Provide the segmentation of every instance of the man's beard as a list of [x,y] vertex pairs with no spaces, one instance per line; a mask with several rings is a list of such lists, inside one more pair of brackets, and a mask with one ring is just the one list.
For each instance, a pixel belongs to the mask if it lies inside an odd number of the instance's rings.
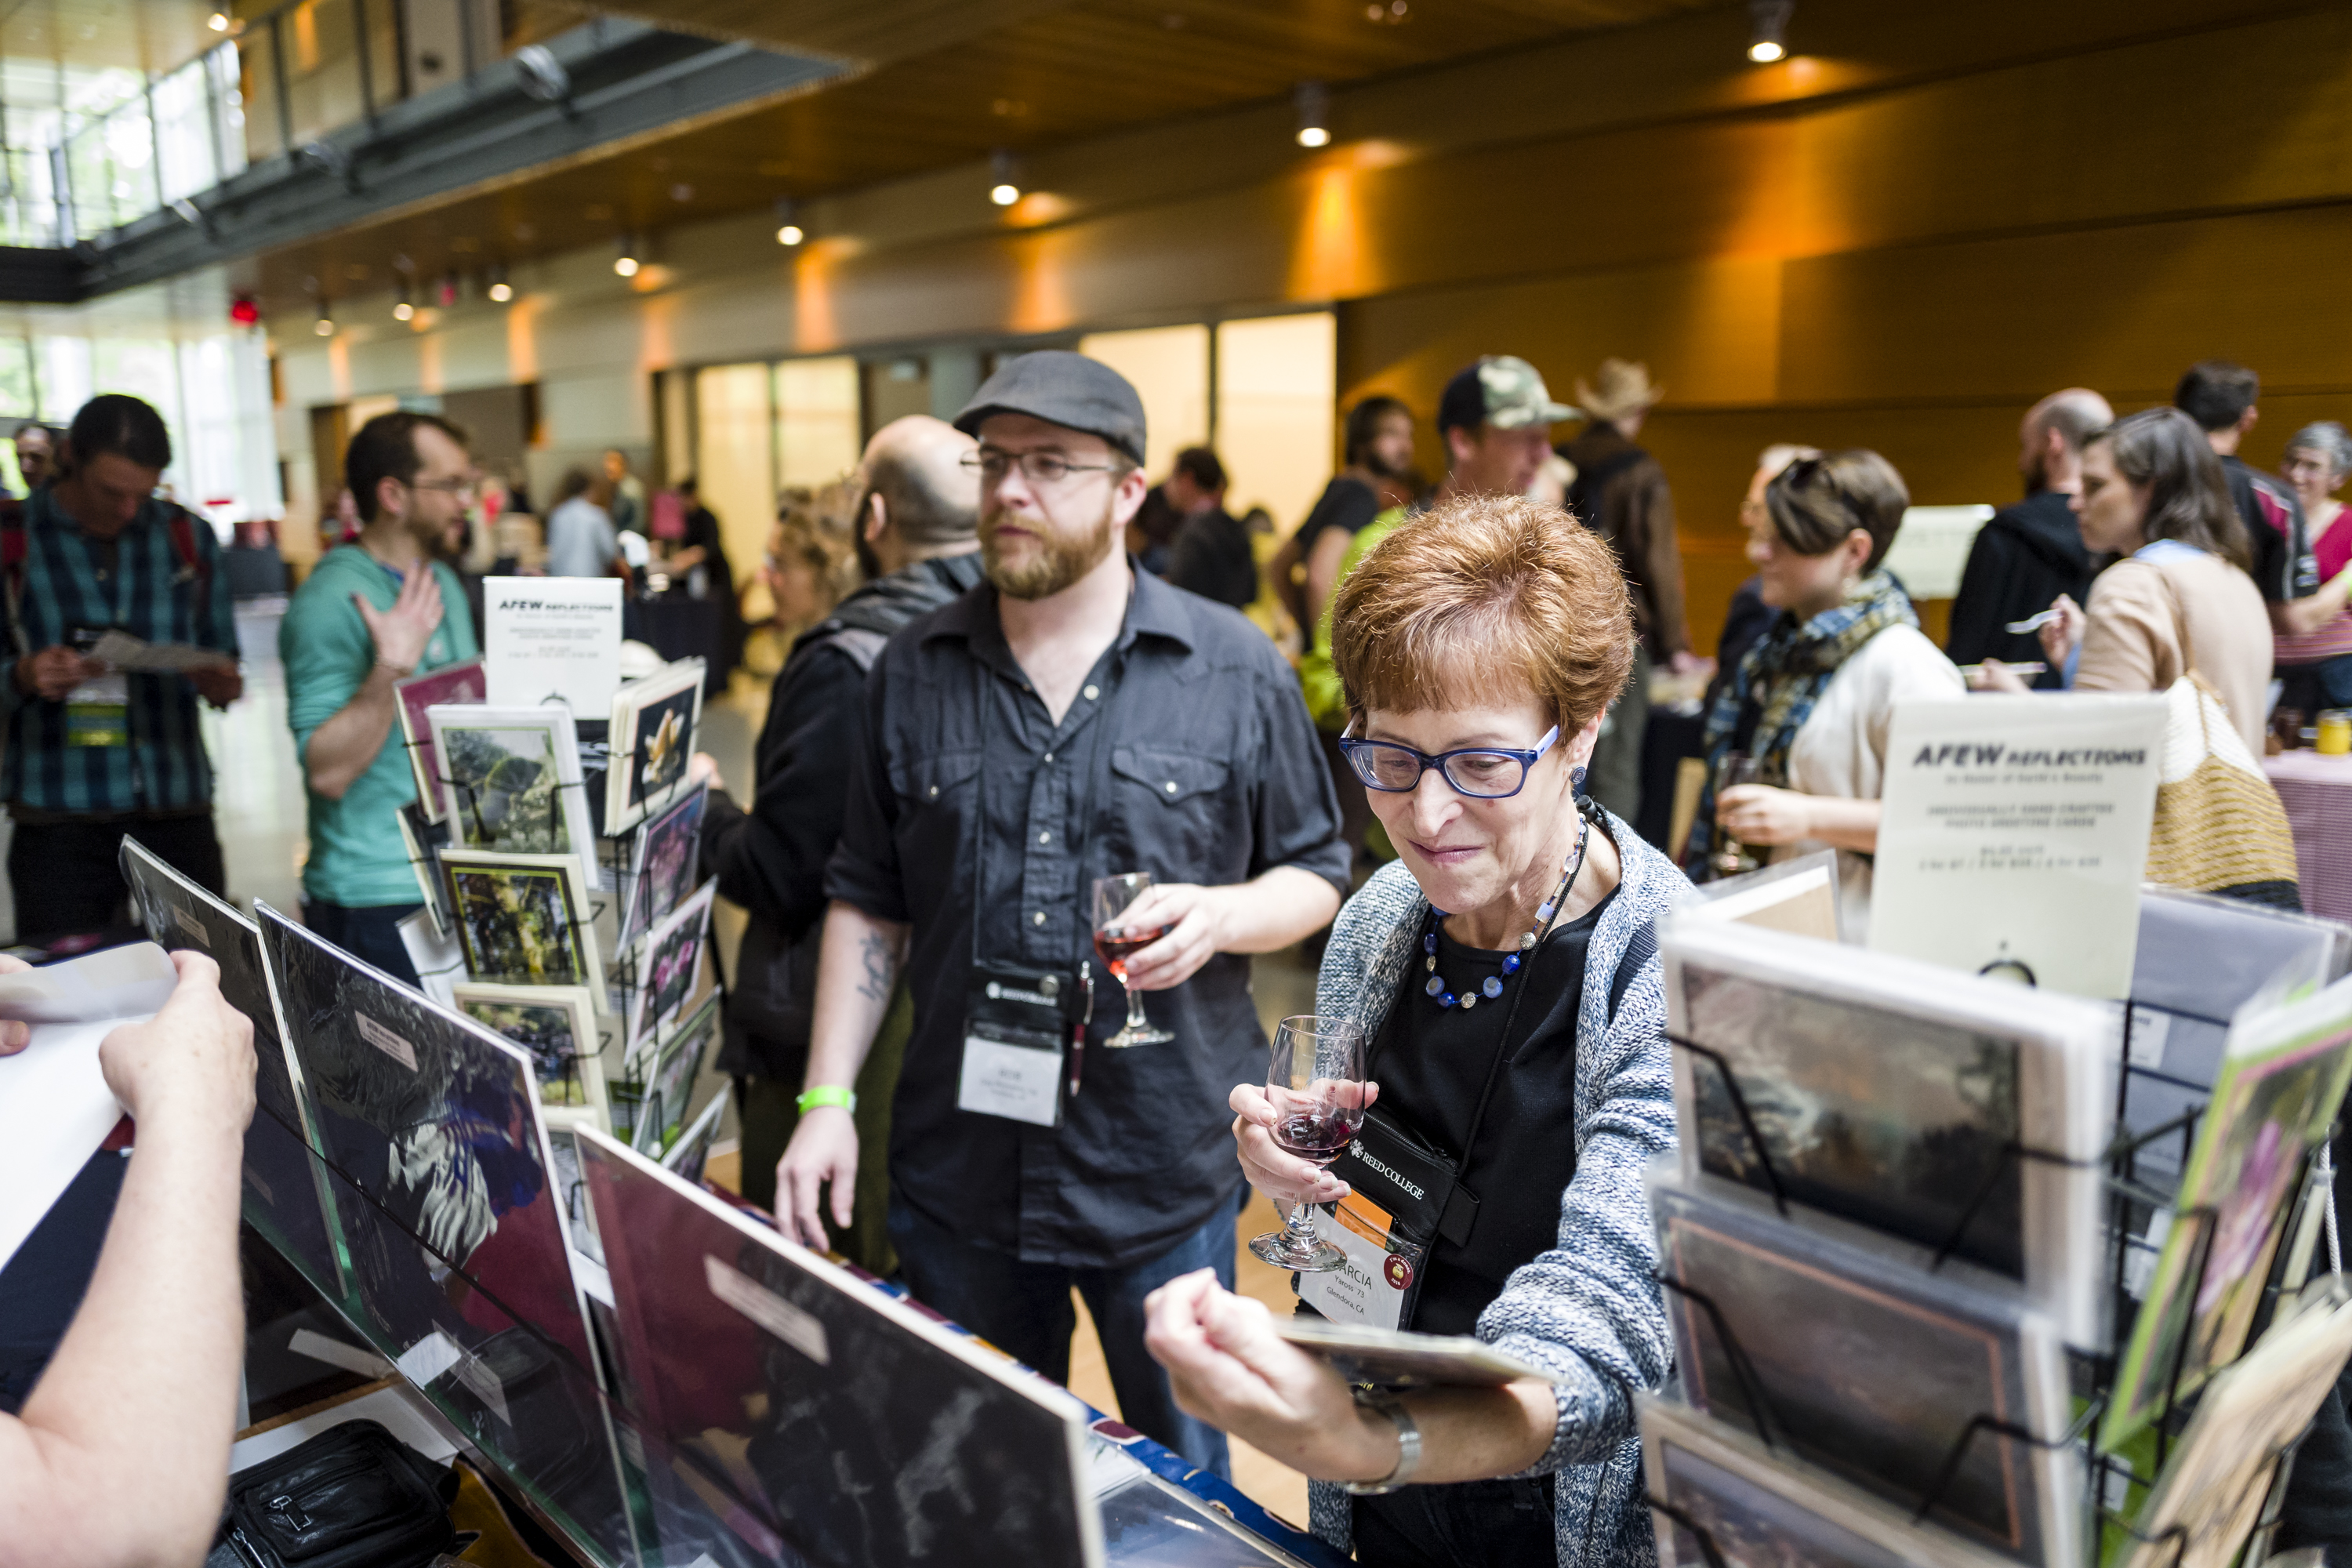
[[985,576],[1004,595],[1027,602],[1045,598],[1071,586],[1101,563],[1110,552],[1116,529],[1108,502],[1097,526],[1090,531],[1068,532],[1041,520],[1024,520],[1021,525],[1041,547],[1038,554],[1015,566],[1006,561],[999,547],[997,527],[1002,512],[984,515],[978,529]]

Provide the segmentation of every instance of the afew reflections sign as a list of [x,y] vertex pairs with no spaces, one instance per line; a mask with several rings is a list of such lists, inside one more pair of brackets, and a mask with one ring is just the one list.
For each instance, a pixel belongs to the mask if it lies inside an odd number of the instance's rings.
[[2137,926],[2137,897],[2145,868],[2168,704],[2161,695],[2036,694],[1906,703],[1897,708],[1889,735],[1870,926],[1871,947],[2095,998],[2120,999],[2129,992]]
[[486,580],[484,661],[488,702],[494,706],[537,706],[560,698],[578,719],[603,721],[608,716],[619,679],[623,585],[619,578],[493,578]]

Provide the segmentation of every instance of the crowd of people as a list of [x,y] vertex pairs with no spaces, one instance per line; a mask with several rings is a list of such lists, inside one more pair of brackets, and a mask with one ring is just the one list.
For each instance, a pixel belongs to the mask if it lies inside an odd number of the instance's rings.
[[[785,508],[761,570],[780,618],[797,624],[739,801],[708,755],[703,868],[748,914],[720,1061],[740,1081],[745,1194],[794,1240],[847,1254],[1052,1377],[1067,1376],[1076,1289],[1095,1322],[1124,1420],[1222,1475],[1230,1432],[1309,1475],[1316,1531],[1368,1564],[1649,1562],[1653,1551],[1632,1395],[1664,1380],[1672,1352],[1641,1172],[1675,1139],[1656,923],[1682,885],[1777,856],[1840,847],[1850,912],[1865,919],[1889,726],[1899,703],[1979,689],[2156,691],[2193,671],[2258,750],[2274,674],[2305,709],[2352,701],[2352,531],[2333,494],[2352,470],[2352,439],[2335,423],[2298,430],[2276,479],[2236,457],[2258,414],[2255,375],[2216,361],[2188,372],[2172,406],[2117,416],[2093,391],[2054,393],[2025,415],[2018,465],[2028,492],[1976,536],[1942,649],[1886,563],[1911,497],[1881,454],[1778,445],[1762,454],[1741,510],[1755,575],[1733,599],[1703,726],[1708,779],[1679,862],[1634,830],[1652,672],[1697,678],[1666,472],[1636,440],[1660,395],[1641,365],[1612,361],[1565,405],[1524,359],[1486,356],[1450,379],[1434,412],[1444,472],[1423,483],[1409,407],[1377,396],[1347,414],[1344,465],[1268,565],[1268,587],[1307,636],[1296,666],[1238,607],[1259,598],[1258,552],[1214,453],[1191,448],[1151,485],[1141,398],[1114,370],[1077,353],[1045,351],[1008,361],[951,421],[910,416],[875,433],[853,481],[825,503]],[[85,655],[94,627],[235,652],[212,532],[152,495],[170,447],[145,404],[97,398],[58,443],[56,474],[0,526],[10,626],[5,770],[21,937],[100,930],[121,893],[112,847],[126,831],[215,892],[224,881],[194,703],[236,700],[236,668],[110,677]],[[363,426],[345,456],[358,534],[320,560],[289,605],[279,641],[310,809],[304,918],[326,937],[394,974],[412,974],[394,928],[417,896],[391,816],[415,787],[394,737],[394,681],[474,656],[477,635],[447,555],[475,490],[464,432],[433,415],[399,412]],[[1361,1035],[1381,1115],[1451,1163],[1479,1212],[1431,1242],[1408,1328],[1485,1338],[1553,1378],[1363,1402],[1234,1290],[1235,1217],[1251,1187],[1284,1205],[1344,1196],[1345,1183],[1275,1140],[1250,957],[1320,938],[1317,1017]],[[250,1064],[194,959],[158,1020],[109,1042],[108,1070],[136,1110],[190,1074],[209,1075],[142,1137],[84,1320],[1,1443],[33,1458],[0,1469],[0,1532],[36,1506],[27,1484],[78,1485],[73,1433],[116,1377],[87,1346],[145,1322],[133,1297],[167,1263],[214,1293],[234,1238],[231,1124],[250,1111]],[[650,494],[611,462],[568,477],[548,521],[549,570],[629,571],[625,537],[650,531],[672,572],[733,586],[717,527],[686,487]],[[1152,883],[1117,920],[1149,939],[1114,974],[1097,965],[1094,883],[1143,870]],[[205,1294],[183,1351],[218,1363],[236,1307]],[[1112,1036],[1132,991],[1173,1042],[1124,1047]],[[194,1373],[173,1391],[199,1426],[221,1392]],[[206,1048],[169,1065],[152,1041],[184,1024]],[[1034,1061],[1008,1069],[988,1049],[1016,1024]]]

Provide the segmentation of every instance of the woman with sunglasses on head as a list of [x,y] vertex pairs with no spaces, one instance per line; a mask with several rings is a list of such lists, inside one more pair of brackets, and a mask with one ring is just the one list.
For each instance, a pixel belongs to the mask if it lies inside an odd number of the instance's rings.
[[[1522,497],[1453,498],[1397,527],[1341,584],[1334,602],[1331,649],[1352,721],[1340,744],[1399,855],[1350,900],[1332,929],[1318,982],[1318,1015],[1353,1023],[1368,1044],[1372,1107],[1355,1148],[1326,1171],[1278,1148],[1266,1091],[1246,1084],[1233,1092],[1239,1157],[1251,1183],[1280,1205],[1339,1199],[1356,1179],[1411,1239],[1417,1200],[1428,1249],[1386,1327],[1476,1336],[1558,1376],[1495,1389],[1438,1389],[1359,1407],[1337,1373],[1276,1336],[1265,1309],[1196,1274],[1171,1282],[1150,1301],[1150,1343],[1188,1409],[1308,1474],[1315,1531],[1366,1564],[1645,1564],[1654,1558],[1632,1396],[1664,1378],[1671,1350],[1641,1176],[1645,1162],[1675,1146],[1671,1073],[1654,923],[1685,880],[1666,859],[1580,792],[1603,712],[1633,661],[1633,634],[1623,578],[1606,545],[1559,510]],[[1368,1184],[1407,1161],[1424,1173],[1401,1197]],[[1344,1305],[1307,1273],[1300,1294],[1345,1321]]]
[[[1762,514],[1748,518],[1748,557],[1759,569],[1760,596],[1778,616],[1716,697],[1705,729],[1708,772],[1684,862],[1701,879],[1733,872],[1732,854],[1761,848],[1777,859],[1830,847],[1856,852],[1840,860],[1848,935],[1857,936],[1866,918],[1889,730],[1899,702],[1963,696],[1967,688],[1958,671],[1923,633],[1908,595],[1882,565],[1910,501],[1900,474],[1878,453],[1855,449],[1791,461],[1765,489]],[[1738,758],[1750,759],[1752,777],[1721,787]]]

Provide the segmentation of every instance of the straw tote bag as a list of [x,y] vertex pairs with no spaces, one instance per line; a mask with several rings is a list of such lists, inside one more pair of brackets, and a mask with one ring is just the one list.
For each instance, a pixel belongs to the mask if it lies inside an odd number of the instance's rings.
[[2198,672],[2184,611],[2170,576],[2163,574],[2182,654],[2183,672],[2167,690],[2169,710],[2163,742],[2146,878],[2155,884],[2299,910],[2298,869],[2293,837],[2279,798],[2217,693]]

